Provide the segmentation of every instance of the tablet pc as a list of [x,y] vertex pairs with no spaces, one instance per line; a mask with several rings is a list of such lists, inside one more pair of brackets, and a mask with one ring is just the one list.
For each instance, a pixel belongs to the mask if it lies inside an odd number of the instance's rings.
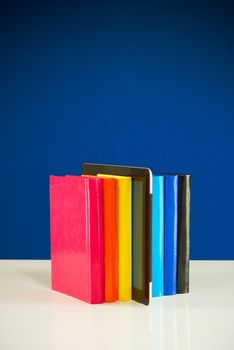
[[147,306],[149,304],[151,297],[151,266],[152,256],[151,252],[152,220],[151,210],[152,206],[152,173],[149,168],[101,164],[89,163],[84,163],[82,166],[82,174],[87,175],[96,175],[100,173],[104,174],[124,176],[130,176],[132,179],[132,204],[133,202],[132,213],[132,299]]

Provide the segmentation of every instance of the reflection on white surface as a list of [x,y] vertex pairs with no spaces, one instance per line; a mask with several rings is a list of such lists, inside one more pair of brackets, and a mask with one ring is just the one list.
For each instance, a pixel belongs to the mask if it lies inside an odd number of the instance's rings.
[[53,349],[59,350],[67,347],[70,349],[95,349],[99,347],[103,349],[110,349],[110,345],[112,350],[119,349],[133,349],[133,330],[134,324],[133,320],[132,303],[125,303],[124,307],[120,304],[118,305],[114,304],[96,305],[88,305],[84,303],[80,303],[69,308],[65,306],[61,307],[55,298],[53,298],[52,305],[52,312],[51,329],[52,333]]
[[52,293],[51,300],[52,320],[51,318],[52,342],[53,346],[52,349],[57,350],[63,349],[67,346],[71,349],[76,349],[82,346],[82,349],[95,349],[98,343],[99,348],[108,349],[139,349],[156,349],[161,350],[165,349],[186,350],[191,350],[190,327],[187,300],[186,296],[180,304],[179,308],[176,307],[176,296],[154,299],[150,307],[144,307],[133,302],[125,303],[119,303],[100,305],[89,305],[75,302],[70,298],[71,302],[67,305],[60,302],[66,297],[57,293]]
[[48,261],[0,261],[0,349],[7,350],[32,350],[95,349],[132,350],[143,349],[166,350],[170,349],[183,350],[221,350],[234,350],[233,326],[234,322],[234,262],[192,262],[191,277],[191,293],[187,295],[180,295],[158,298],[154,298],[149,308],[133,302],[92,305],[87,304],[67,296],[50,290],[50,273]]
[[187,295],[185,295],[184,298],[184,303],[183,308],[182,306],[180,310],[179,313],[175,307],[176,315],[176,319],[175,321],[177,325],[177,340],[178,344],[177,348],[180,350],[191,350],[191,332],[190,327],[191,329],[189,314],[189,309],[187,299],[188,301]]
[[154,299],[151,306],[150,310],[152,322],[152,348],[164,349],[168,349],[183,350],[183,349],[190,350],[189,344],[191,343],[190,323],[188,315],[188,306],[185,297],[179,308],[176,305],[176,296],[172,296],[168,297],[164,297],[159,299]]
[[[170,298],[171,304],[170,303],[170,308],[165,308],[164,311],[164,319],[163,326],[164,332],[163,337],[164,335],[164,340],[165,348],[178,350],[178,338],[177,334],[179,325],[177,325],[176,318],[175,300],[175,296],[167,296],[166,299]],[[165,335],[170,334],[170,337]]]
[[152,304],[149,309],[150,317],[150,333],[151,341],[150,348],[154,349],[163,350],[164,348],[164,333],[165,335],[164,328],[164,317],[163,302],[163,298],[158,298],[156,299],[152,299]]

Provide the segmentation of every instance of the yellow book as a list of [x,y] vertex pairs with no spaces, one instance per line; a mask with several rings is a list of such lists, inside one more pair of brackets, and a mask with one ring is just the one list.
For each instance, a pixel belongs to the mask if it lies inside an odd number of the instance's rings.
[[118,301],[128,301],[132,299],[132,198],[131,181],[131,177],[120,176],[99,174],[96,176],[113,178],[117,179],[118,206]]

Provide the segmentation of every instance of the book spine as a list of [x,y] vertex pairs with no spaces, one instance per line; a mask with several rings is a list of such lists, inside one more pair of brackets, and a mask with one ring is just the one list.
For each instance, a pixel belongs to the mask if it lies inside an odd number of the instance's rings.
[[178,240],[177,263],[177,293],[189,293],[189,270],[190,248],[190,209],[191,187],[191,175],[186,175],[184,176],[179,176],[178,183]]
[[119,192],[118,220],[118,276],[119,274],[118,283],[118,300],[123,301],[128,301],[132,299],[132,253],[131,255],[132,247],[132,225],[131,220],[132,206],[132,202],[131,195],[132,197],[131,184],[131,178],[124,178],[119,180],[118,192]]
[[64,178],[60,176],[50,176],[50,241],[51,263],[51,287],[53,290],[60,291],[61,279],[61,268],[64,264],[63,244],[63,240],[62,240],[64,229],[64,199],[65,195]]
[[164,295],[171,295],[176,294],[177,270],[177,236],[178,214],[178,176],[168,175],[165,178],[165,219],[164,223],[165,227],[165,262],[164,269],[165,267],[164,276]]
[[153,176],[153,190],[152,213],[152,297],[161,296],[164,294],[164,176]]
[[104,303],[104,243],[103,220],[103,179],[97,179],[94,181],[90,181],[89,187],[90,205],[90,234],[89,238],[90,242],[91,268],[91,292],[90,303]]
[[118,275],[117,264],[118,260],[117,255],[118,254],[117,243],[118,236],[117,235],[117,180],[115,179],[107,178],[103,180],[103,194],[104,234],[104,259],[105,281],[105,302],[115,302],[118,298]]

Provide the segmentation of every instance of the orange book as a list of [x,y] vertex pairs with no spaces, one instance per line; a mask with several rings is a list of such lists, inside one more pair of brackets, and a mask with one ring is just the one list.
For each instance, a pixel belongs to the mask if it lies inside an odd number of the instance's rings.
[[[113,178],[103,178],[103,200],[104,232],[104,265],[105,287],[105,302],[113,302],[118,300],[118,269],[117,265],[118,261],[118,248],[117,244],[118,240],[117,231],[118,227],[117,226],[117,180]],[[102,176],[98,176],[102,178]]]

